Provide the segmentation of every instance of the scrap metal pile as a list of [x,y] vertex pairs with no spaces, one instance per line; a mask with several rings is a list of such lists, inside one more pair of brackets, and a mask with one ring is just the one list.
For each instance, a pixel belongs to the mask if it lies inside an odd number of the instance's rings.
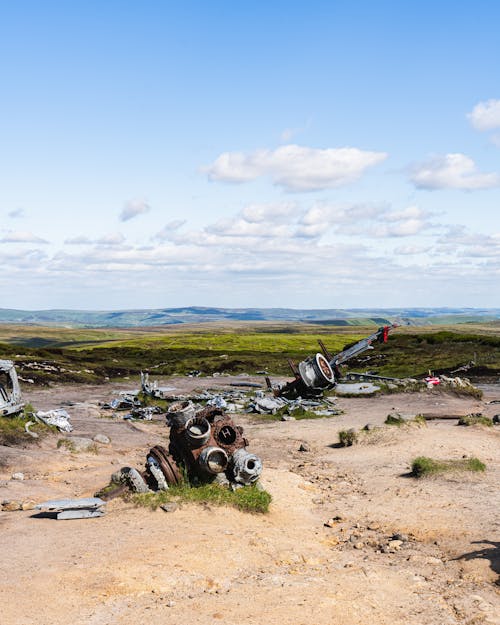
[[[190,401],[179,401],[172,403],[166,416],[170,431],[168,448],[158,444],[149,450],[143,472],[129,467],[123,468],[113,479],[137,492],[165,490],[172,486],[182,483],[186,475],[191,484],[214,482],[236,488],[255,484],[262,473],[262,462],[260,458],[247,450],[248,441],[244,436],[243,428],[235,424],[231,417],[220,408],[209,406],[199,409]],[[119,490],[112,494],[118,494]]]

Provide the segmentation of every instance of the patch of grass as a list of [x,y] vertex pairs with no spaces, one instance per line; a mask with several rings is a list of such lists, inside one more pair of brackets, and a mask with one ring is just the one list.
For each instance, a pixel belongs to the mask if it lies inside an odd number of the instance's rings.
[[407,420],[397,414],[389,414],[386,418],[384,422],[387,425],[391,425],[400,426],[407,423]]
[[339,442],[343,447],[351,446],[358,441],[358,435],[354,429],[349,429],[347,430],[341,430],[338,434],[339,438]]
[[436,460],[429,457],[421,456],[413,460],[411,467],[413,476],[418,478],[454,471],[484,472],[487,466],[477,458],[473,457],[464,459],[454,460]]
[[73,443],[73,442],[66,438],[62,438],[57,441],[57,449],[60,449],[64,447],[66,449],[70,452],[72,453],[76,453],[76,449],[74,444]]
[[17,446],[35,442],[39,438],[50,433],[56,429],[38,422],[30,427],[30,431],[37,434],[37,439],[26,432],[25,427],[27,420],[22,414],[15,416],[4,416],[0,417],[0,445],[11,446]]
[[146,507],[155,510],[162,504],[172,501],[183,503],[192,503],[211,504],[219,506],[230,506],[242,511],[254,513],[264,513],[268,512],[271,496],[268,492],[259,488],[255,485],[243,487],[233,491],[226,487],[211,483],[192,487],[188,483],[170,487],[168,491],[163,491],[132,495],[131,499],[138,506]]
[[457,425],[467,426],[478,425],[484,425],[489,427],[493,427],[493,421],[492,419],[481,414],[470,414],[460,418]]

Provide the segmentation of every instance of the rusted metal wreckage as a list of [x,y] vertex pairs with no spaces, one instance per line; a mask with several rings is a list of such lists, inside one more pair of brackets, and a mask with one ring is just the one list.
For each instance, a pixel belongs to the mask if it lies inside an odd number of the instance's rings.
[[178,401],[171,404],[166,416],[170,431],[168,447],[161,445],[156,445],[150,449],[147,455],[144,470],[140,471],[134,468],[124,467],[117,476],[120,485],[108,492],[99,495],[107,500],[129,488],[137,492],[164,490],[181,483],[187,477],[191,484],[215,482],[236,488],[251,485],[257,482],[262,472],[262,462],[260,458],[247,450],[248,441],[244,436],[243,428],[235,424],[230,416],[221,408],[209,406],[199,409],[191,401]]
[[321,340],[318,341],[322,351],[305,359],[297,365],[289,358],[288,362],[295,379],[277,388],[273,387],[269,377],[266,381],[269,389],[277,397],[295,398],[300,397],[318,397],[326,390],[334,388],[342,376],[340,367],[350,359],[369,349],[373,349],[373,343],[385,343],[388,339],[389,332],[398,326],[398,323],[386,326],[380,327],[376,332],[346,348],[337,354],[332,355]]
[[22,411],[24,404],[22,400],[20,387],[16,371],[13,362],[9,360],[0,360],[0,416],[14,415]]

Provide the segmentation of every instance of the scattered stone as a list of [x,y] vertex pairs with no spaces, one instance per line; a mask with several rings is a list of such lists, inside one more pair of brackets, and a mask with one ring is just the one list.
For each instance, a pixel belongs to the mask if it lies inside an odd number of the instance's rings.
[[403,542],[402,540],[390,540],[388,543],[388,545],[389,549],[393,549],[398,550],[400,549]]
[[363,428],[363,430],[368,431],[373,431],[375,428],[376,430],[376,425],[371,423],[367,423]]
[[425,561],[426,564],[432,564],[436,565],[444,563],[442,561],[442,560],[436,557],[427,557]]
[[500,424],[500,414],[497,414],[493,416],[492,420],[493,424],[498,425]]
[[364,548],[364,543],[362,542],[358,542],[354,544],[354,548],[358,550],[360,550]]
[[22,510],[34,510],[36,507],[36,502],[33,500],[25,500],[27,501],[23,501],[21,505]]
[[310,445],[307,443],[303,442],[300,446],[298,450],[298,451],[303,452],[307,452],[311,451]]
[[376,523],[370,523],[367,527],[367,529],[372,531],[376,531],[380,529],[380,524]]
[[175,601],[171,600],[169,601],[168,601],[166,605],[168,606],[166,607],[174,607],[176,605]]
[[283,415],[281,418],[281,421],[292,421],[296,420],[295,417],[287,415]]
[[169,503],[162,504],[161,503],[160,508],[164,511],[169,513],[174,512],[179,508],[178,504],[174,502],[167,502]]
[[69,437],[64,440],[68,441],[72,448],[76,452],[85,452],[91,450],[94,446],[94,442],[91,438],[80,437],[74,436],[76,437]]
[[391,539],[395,541],[408,542],[409,538],[408,535],[400,533],[394,533]]
[[14,500],[4,500],[2,503],[2,510],[5,511],[15,511],[22,510],[22,503],[18,501]]
[[334,527],[342,520],[340,516],[335,516],[326,521],[324,524],[325,527]]
[[24,479],[24,473],[20,472],[15,472],[17,473],[12,474],[11,479],[17,481],[23,481]]
[[93,441],[98,443],[105,444],[105,445],[110,444],[111,441],[109,437],[103,434],[98,434],[93,437]]

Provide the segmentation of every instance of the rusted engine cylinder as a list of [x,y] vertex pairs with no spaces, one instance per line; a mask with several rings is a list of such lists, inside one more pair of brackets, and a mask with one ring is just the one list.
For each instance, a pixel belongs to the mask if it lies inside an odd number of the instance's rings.
[[299,363],[298,367],[301,378],[304,383],[308,388],[317,389],[325,388],[335,383],[335,378],[334,373],[328,361],[321,353],[318,353],[313,356],[311,356]]
[[235,451],[232,457],[232,469],[234,480],[238,483],[245,485],[251,484],[257,481],[262,472],[262,462],[260,458],[254,454],[249,453],[246,449],[242,448]]
[[226,470],[229,461],[226,453],[221,447],[210,446],[204,448],[198,459],[198,463],[202,470],[210,474],[215,475]]
[[195,405],[190,401],[176,401],[170,405],[166,416],[168,424],[172,427],[177,428],[181,428],[185,426],[187,421],[195,415]]
[[211,428],[210,424],[206,418],[194,416],[186,421],[184,435],[188,446],[194,449],[197,449],[205,445],[209,440],[211,436]]

